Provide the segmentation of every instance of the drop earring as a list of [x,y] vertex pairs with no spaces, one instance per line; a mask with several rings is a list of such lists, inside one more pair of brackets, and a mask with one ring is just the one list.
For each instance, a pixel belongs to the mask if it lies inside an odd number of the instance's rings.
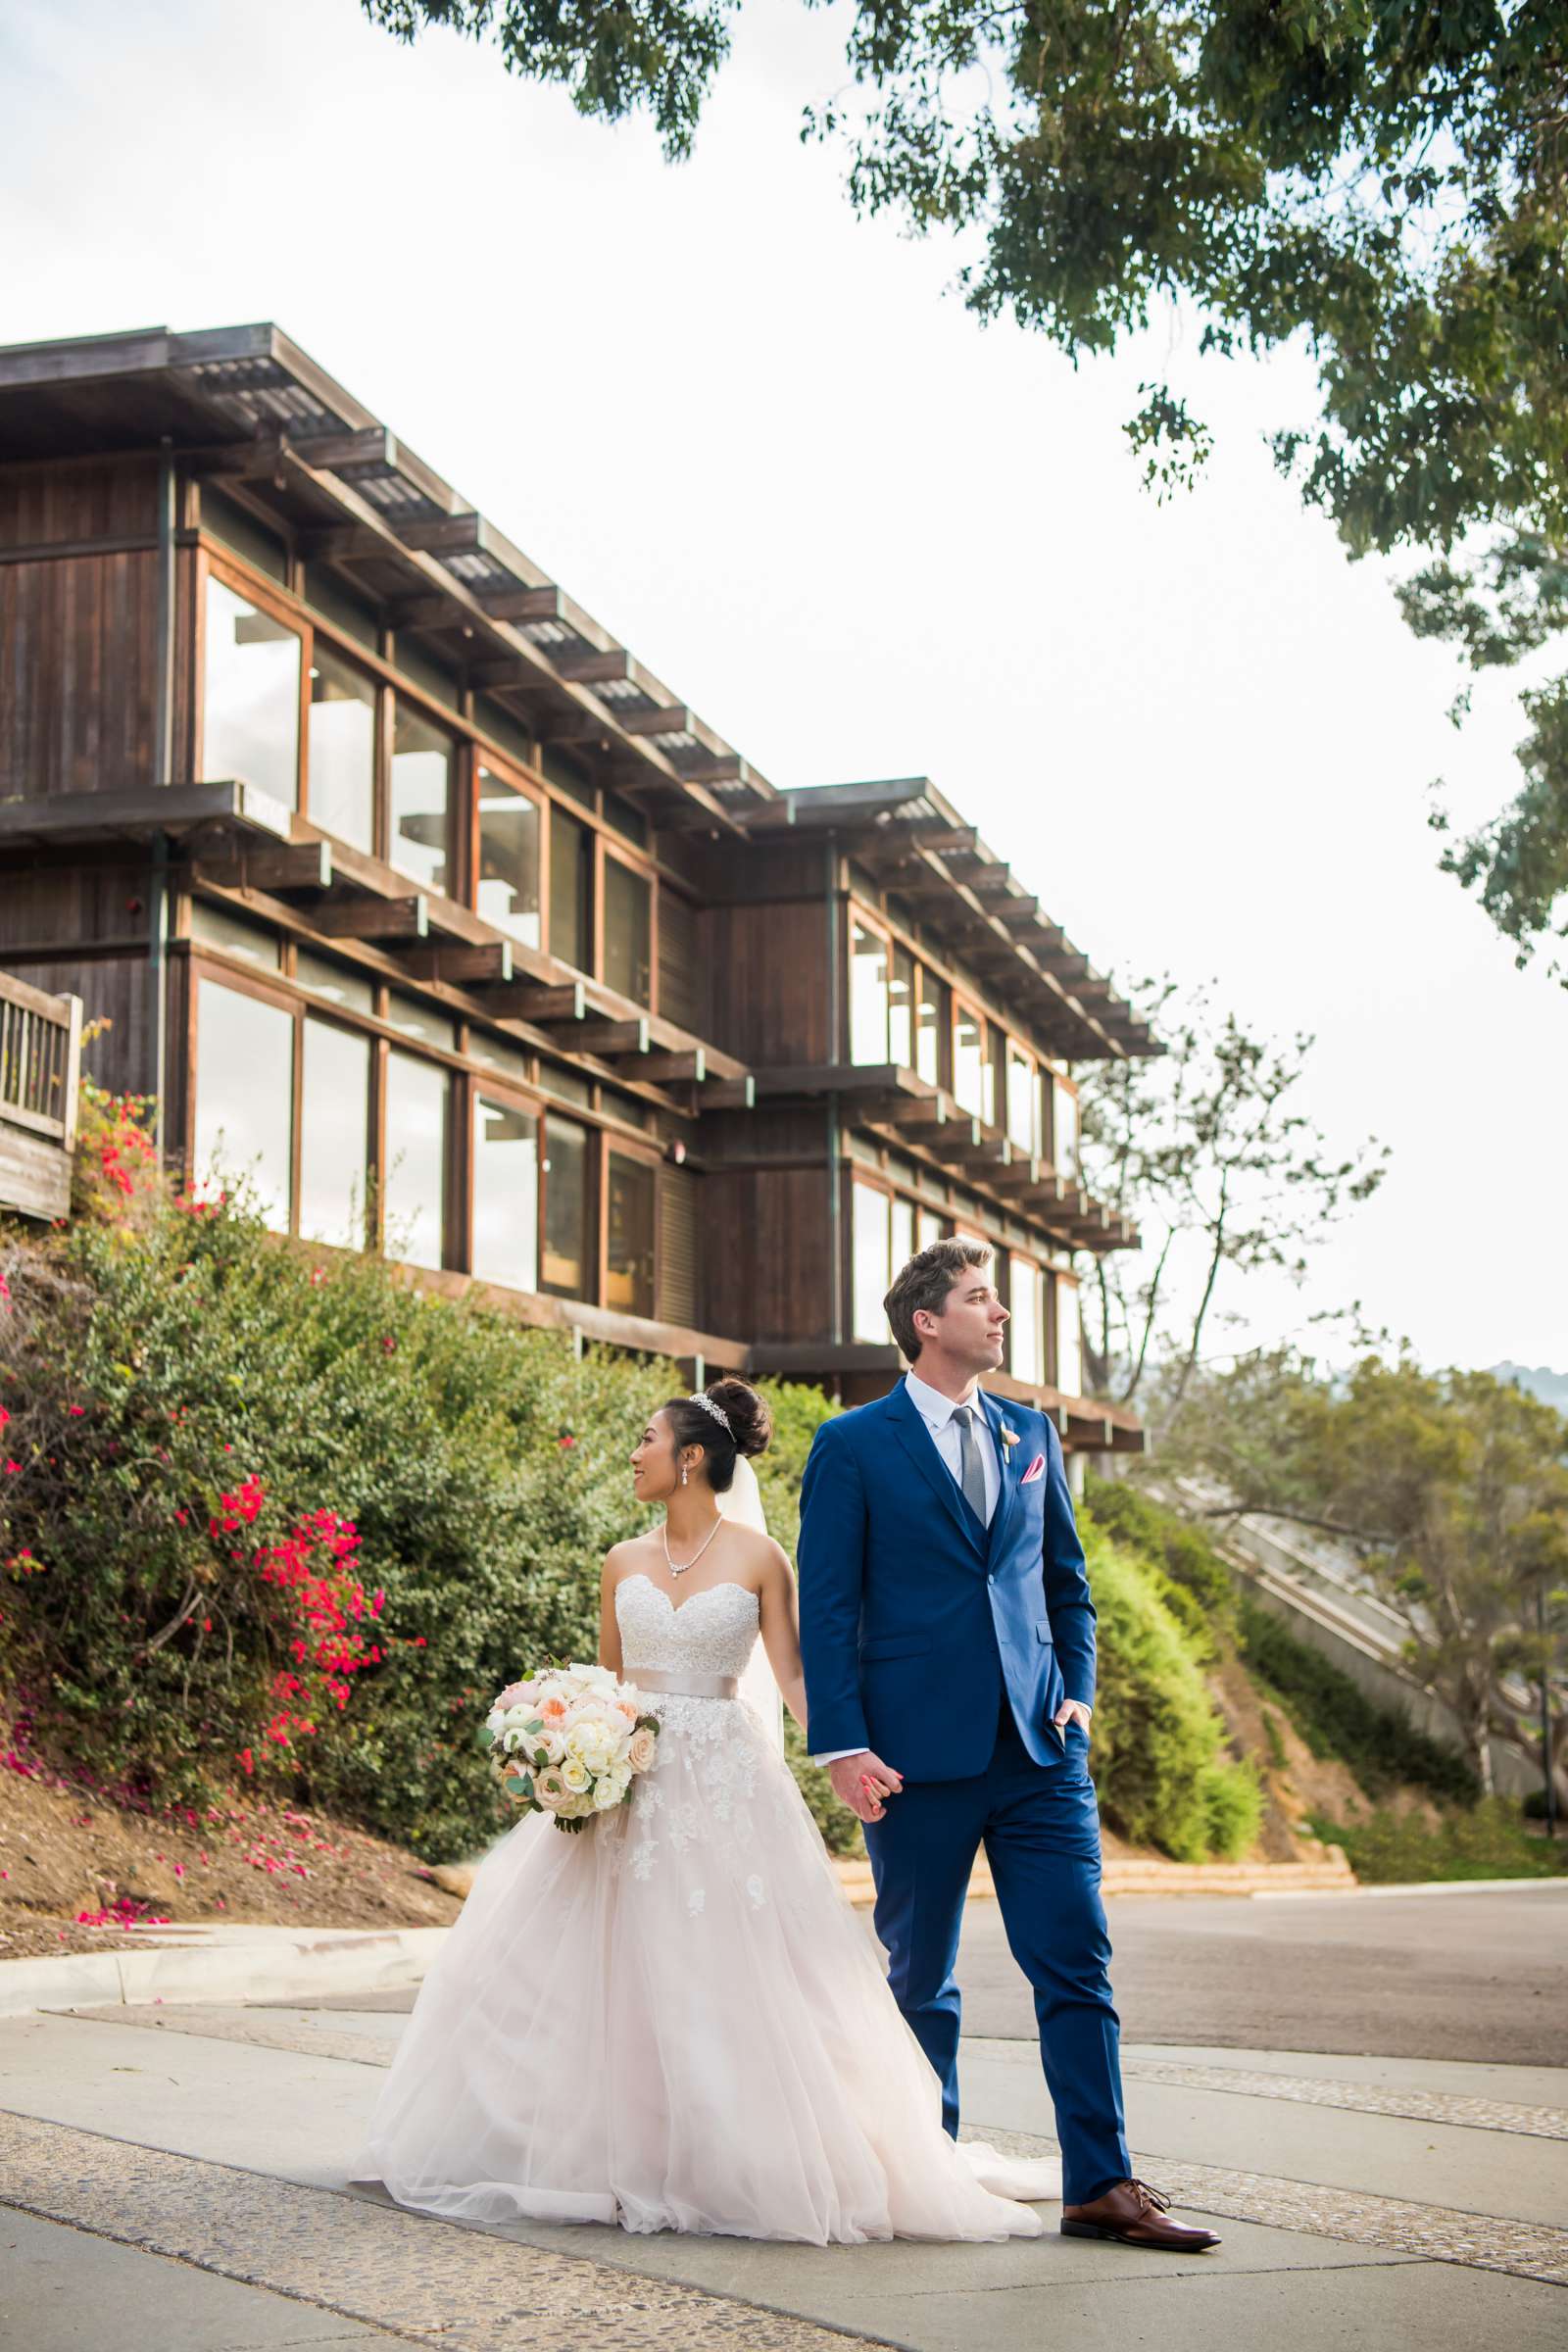
[[681,1467],[680,1476],[680,1482],[682,1486],[687,1485],[689,1475],[688,1466],[683,1463]]

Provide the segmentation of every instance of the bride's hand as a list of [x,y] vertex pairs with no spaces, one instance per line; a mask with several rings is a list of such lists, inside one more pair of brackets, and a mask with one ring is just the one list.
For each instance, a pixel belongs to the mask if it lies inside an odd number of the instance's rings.
[[885,1799],[900,1792],[903,1787],[902,1776],[868,1749],[862,1751],[835,1759],[827,1768],[831,1784],[839,1800],[849,1806],[862,1822],[876,1822],[885,1816]]

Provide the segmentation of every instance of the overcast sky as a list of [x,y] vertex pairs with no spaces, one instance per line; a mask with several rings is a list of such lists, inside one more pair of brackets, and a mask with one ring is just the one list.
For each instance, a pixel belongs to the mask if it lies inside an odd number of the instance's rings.
[[[0,341],[272,318],[514,538],[779,786],[915,773],[933,776],[1101,968],[1207,978],[1252,1027],[1316,1033],[1310,1106],[1336,1146],[1376,1134],[1395,1154],[1383,1192],[1319,1252],[1307,1291],[1248,1293],[1239,1336],[1267,1342],[1351,1297],[1434,1363],[1568,1362],[1568,1269],[1560,1209],[1568,1122],[1568,997],[1538,970],[1523,975],[1470,900],[1437,871],[1425,789],[1443,773],[1461,820],[1485,816],[1514,790],[1520,716],[1509,687],[1489,688],[1462,736],[1446,724],[1453,664],[1406,634],[1381,564],[1353,565],[1273,471],[1263,432],[1314,416],[1305,362],[1200,363],[1190,323],[1082,370],[1009,325],[981,327],[950,292],[955,254],[854,220],[832,152],[801,145],[800,109],[842,83],[842,12],[755,0],[689,166],[666,168],[647,127],[584,125],[563,96],[514,82],[492,52],[441,36],[403,50],[343,0],[215,8],[209,0],[12,0],[0,16]],[[1213,426],[1218,452],[1202,488],[1163,510],[1142,491],[1119,428],[1152,374],[1174,377]]]

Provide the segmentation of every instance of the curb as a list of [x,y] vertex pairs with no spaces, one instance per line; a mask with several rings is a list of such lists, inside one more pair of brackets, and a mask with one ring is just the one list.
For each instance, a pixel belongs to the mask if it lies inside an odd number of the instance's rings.
[[[1301,1896],[1357,1891],[1357,1883],[1341,1848],[1333,1848],[1337,1859],[1276,1864],[1220,1863],[1189,1864],[1141,1858],[1105,1861],[1102,1869],[1102,1891],[1106,1898],[1151,1896],[1159,1898]],[[840,1858],[833,1867],[852,1905],[866,1909],[874,1903],[874,1886],[869,1861]],[[995,1900],[995,1887],[983,1854],[975,1863],[966,1896],[969,1902]]]
[[[0,1961],[0,2016],[26,2013],[44,2007],[125,2005],[166,2001],[287,1999],[291,1995],[318,1995],[324,1990],[364,1991],[400,1988],[419,1983],[449,1930],[438,1927],[382,1931],[233,1931],[223,1941],[177,1942],[166,1932],[150,1949]],[[172,1931],[172,1936],[203,1936],[199,1928]]]
[[1302,1899],[1317,1892],[1340,1892],[1370,1898],[1449,1896],[1485,1891],[1532,1892],[1551,1889],[1568,1890],[1568,1872],[1541,1876],[1516,1878],[1408,1882],[1352,1883],[1339,1886],[1267,1888],[1256,1893],[1252,1899],[1269,1900]]

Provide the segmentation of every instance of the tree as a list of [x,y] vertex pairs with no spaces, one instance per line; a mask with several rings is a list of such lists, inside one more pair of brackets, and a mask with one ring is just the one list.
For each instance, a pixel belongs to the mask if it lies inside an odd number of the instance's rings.
[[[964,295],[983,317],[1009,313],[1074,358],[1109,351],[1174,299],[1199,306],[1205,353],[1258,353],[1303,337],[1318,367],[1320,418],[1275,435],[1276,462],[1335,522],[1349,553],[1418,549],[1435,559],[1404,591],[1406,616],[1479,666],[1514,663],[1562,629],[1568,546],[1568,16],[1551,0],[857,0],[847,44],[856,97],[807,111],[807,134],[844,137],[853,204],[965,240]],[[610,8],[530,0],[362,0],[370,19],[408,41],[430,24],[497,41],[509,71],[565,86],[581,113],[611,121],[647,110],[672,158],[687,154],[741,0],[623,0]],[[1568,899],[1568,676],[1526,698],[1525,787],[1494,820],[1443,856],[1526,960]],[[1127,431],[1161,495],[1190,479],[1208,448],[1207,427],[1167,384],[1151,383]]]
[[1081,1083],[1084,1178],[1095,1196],[1139,1223],[1144,1245],[1135,1258],[1103,1252],[1097,1259],[1086,1324],[1086,1351],[1093,1390],[1130,1401],[1154,1364],[1165,1370],[1158,1417],[1167,1422],[1182,1410],[1223,1277],[1272,1269],[1301,1280],[1310,1250],[1348,1208],[1369,1199],[1382,1180],[1388,1153],[1369,1142],[1346,1158],[1334,1154],[1297,1102],[1313,1040],[1301,1034],[1284,1044],[1250,1036],[1233,1013],[1218,1014],[1208,989],[1197,990],[1184,1005],[1170,978],[1140,984],[1133,992],[1170,1050],[1160,1058],[1091,1064]]
[[1532,1727],[1501,1694],[1505,1673],[1561,1674],[1568,1622],[1568,1430],[1555,1410],[1488,1372],[1426,1372],[1409,1359],[1364,1358],[1344,1382],[1325,1378],[1303,1357],[1285,1351],[1253,1357],[1203,1381],[1162,1462],[1161,1470],[1196,1473],[1220,1494],[1208,1516],[1262,1512],[1338,1538],[1353,1552],[1370,1586],[1403,1620],[1407,1665],[1453,1710],[1484,1793],[1492,1790],[1489,1737],[1496,1727],[1530,1738]]

